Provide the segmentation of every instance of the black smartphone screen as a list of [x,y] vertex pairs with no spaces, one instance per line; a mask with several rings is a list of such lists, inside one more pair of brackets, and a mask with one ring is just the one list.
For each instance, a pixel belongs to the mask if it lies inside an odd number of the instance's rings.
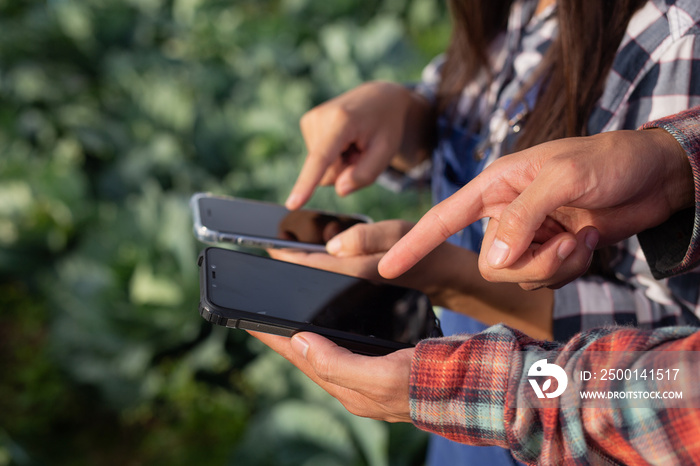
[[356,217],[346,215],[332,214],[311,210],[303,209],[295,211],[290,211],[283,206],[275,204],[241,199],[217,197],[200,197],[198,201],[200,219],[203,226],[210,230],[233,235],[292,241],[321,245],[337,234],[362,220]]
[[202,276],[207,295],[202,299],[212,305],[212,311],[227,319],[257,320],[267,324],[276,324],[299,330],[315,331],[330,337],[353,335],[368,341],[384,340],[384,344],[394,348],[414,345],[423,338],[440,335],[439,327],[428,298],[418,291],[325,271],[240,252],[209,247],[204,253],[207,257],[203,264]]

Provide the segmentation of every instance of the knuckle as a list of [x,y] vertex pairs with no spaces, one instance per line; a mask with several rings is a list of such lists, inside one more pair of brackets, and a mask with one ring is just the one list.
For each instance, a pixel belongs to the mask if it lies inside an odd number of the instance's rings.
[[429,211],[427,215],[429,215],[432,220],[431,224],[432,223],[436,229],[439,236],[442,240],[447,240],[452,234],[447,226],[447,225],[441,214],[433,208]]
[[319,106],[314,108],[303,114],[299,121],[299,125],[303,135],[308,135],[313,133],[317,126],[319,121],[323,121],[323,115],[325,111],[323,106]]
[[327,382],[333,383],[334,379],[333,374],[333,360],[326,353],[320,353],[315,356],[313,363],[314,370],[319,378]]
[[524,290],[527,291],[535,291],[540,289],[547,285],[546,284],[538,283],[519,283],[520,287]]
[[355,416],[364,417],[380,420],[382,420],[382,418],[378,416],[375,409],[367,401],[363,400],[355,399],[353,396],[351,399],[345,400],[339,400],[346,410]]
[[563,155],[557,156],[549,160],[543,168],[543,171],[547,171],[556,179],[561,180],[561,184],[558,188],[565,189],[580,179],[581,174],[586,172],[581,167],[581,162],[577,157],[567,154]]
[[538,287],[542,287],[544,283],[552,283],[560,263],[556,263],[552,260],[537,260],[532,263],[531,271],[528,273],[529,283]]
[[352,226],[344,233],[343,244],[349,252],[362,252],[366,250],[368,240],[365,225],[356,224]]
[[552,277],[547,284],[548,288],[556,289],[560,288],[568,283],[584,274],[587,270],[589,268],[591,255],[580,255],[574,254],[574,256],[566,260],[562,266]]
[[329,128],[339,128],[341,131],[345,129],[351,124],[353,117],[352,111],[345,105],[341,103],[331,101],[315,107],[301,116],[299,123],[300,127],[304,135],[309,135],[319,130],[320,127]]
[[366,186],[372,183],[375,178],[372,173],[369,173],[364,170],[354,170],[351,176],[352,178],[358,186]]
[[561,266],[561,262],[556,255],[555,251],[551,251],[550,255],[544,256],[539,256],[537,260],[533,262],[533,275],[536,279],[543,280],[549,280],[554,276]]
[[390,139],[386,137],[376,137],[372,142],[374,148],[374,152],[379,155],[383,158],[387,158],[394,155],[398,149],[394,143]]
[[529,218],[531,209],[525,204],[521,202],[516,198],[511,204],[510,208],[503,211],[499,219],[501,230],[505,229],[506,232],[510,231],[519,232],[523,225],[527,224],[527,218]]
[[352,113],[345,105],[339,104],[338,105],[334,105],[328,108],[328,113],[329,114],[325,115],[332,124],[339,127],[345,127],[351,122],[352,118]]
[[313,109],[309,111],[305,113],[304,113],[300,119],[299,123],[302,130],[308,127],[313,120],[314,118],[315,113],[318,109]]

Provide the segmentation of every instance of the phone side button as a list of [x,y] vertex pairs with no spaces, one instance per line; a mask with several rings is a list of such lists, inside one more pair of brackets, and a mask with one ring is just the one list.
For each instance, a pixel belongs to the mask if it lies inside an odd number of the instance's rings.
[[285,336],[291,336],[297,332],[293,329],[264,323],[248,321],[242,319],[238,321],[238,328],[242,329],[255,331]]
[[266,249],[273,248],[274,244],[270,242],[264,242],[266,241],[238,238],[237,244],[245,247],[258,248]]

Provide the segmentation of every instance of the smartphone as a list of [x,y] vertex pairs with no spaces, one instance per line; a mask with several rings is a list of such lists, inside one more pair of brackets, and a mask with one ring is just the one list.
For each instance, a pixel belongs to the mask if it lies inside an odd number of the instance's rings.
[[200,268],[200,313],[206,320],[222,326],[290,336],[300,331],[311,331],[322,335],[355,352],[370,355],[384,355],[399,349],[414,346],[424,338],[442,336],[439,322],[426,295],[415,290],[317,269],[233,250],[211,247],[201,252],[198,261]]
[[281,205],[272,203],[222,196],[216,196],[205,193],[198,193],[192,196],[190,203],[193,215],[195,235],[199,240],[209,244],[224,243],[231,243],[243,246],[261,248],[292,248],[310,251],[325,251],[325,243],[335,235],[355,224],[372,222],[367,216],[335,214],[318,210],[304,209],[292,211]]

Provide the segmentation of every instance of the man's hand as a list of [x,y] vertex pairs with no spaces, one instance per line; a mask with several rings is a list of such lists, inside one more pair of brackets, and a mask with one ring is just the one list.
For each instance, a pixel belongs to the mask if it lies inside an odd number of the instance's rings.
[[291,362],[322,388],[341,402],[348,411],[359,416],[391,422],[411,422],[409,404],[409,376],[413,349],[404,349],[379,357],[364,356],[355,354],[323,337],[313,333],[303,332],[295,335],[291,338],[251,331],[249,333],[260,340]]
[[642,131],[616,131],[593,136],[552,141],[499,159],[454,195],[431,209],[402,240],[393,247],[379,263],[379,273],[386,278],[395,278],[409,269],[435,247],[468,225],[484,217],[491,217],[482,246],[479,262],[480,273],[488,280],[515,282],[528,289],[544,286],[560,286],[580,276],[588,268],[594,247],[612,244],[663,222],[673,213],[693,205],[694,188],[691,168],[687,156],[674,138],[664,130],[654,129]]

